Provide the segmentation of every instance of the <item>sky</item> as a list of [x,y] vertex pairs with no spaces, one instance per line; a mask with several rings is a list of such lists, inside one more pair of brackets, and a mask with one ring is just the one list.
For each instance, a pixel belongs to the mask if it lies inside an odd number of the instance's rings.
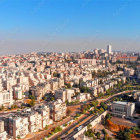
[[140,51],[140,0],[0,0],[0,55],[9,54],[26,53],[30,52],[43,51],[53,51],[57,52],[76,51],[92,50],[96,48],[105,48],[108,44],[112,45],[113,50],[130,51]]

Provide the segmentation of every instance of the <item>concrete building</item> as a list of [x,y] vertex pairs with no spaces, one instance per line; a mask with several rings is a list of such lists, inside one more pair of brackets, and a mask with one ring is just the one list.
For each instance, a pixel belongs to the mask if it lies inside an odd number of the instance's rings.
[[129,77],[133,75],[134,75],[135,70],[131,68],[125,68],[124,71],[124,76]]
[[7,138],[7,133],[4,129],[4,121],[0,120],[0,140],[6,140]]
[[110,54],[112,53],[112,47],[113,46],[109,45],[107,47],[107,53]]
[[36,132],[42,129],[42,119],[41,114],[40,114],[37,112],[31,111],[33,112],[30,112],[29,116],[28,114],[29,128],[29,132],[32,132],[30,133],[35,132]]
[[81,93],[77,95],[77,100],[79,100],[81,102],[86,101],[90,99],[91,99],[90,93]]
[[50,105],[51,107],[51,109],[52,117],[54,121],[58,121],[62,119],[62,118],[66,116],[66,112],[67,106],[66,108],[66,103],[65,103],[61,101],[63,100],[59,99],[55,101]]
[[81,64],[85,64],[96,65],[96,59],[78,59],[78,63]]
[[115,116],[125,118],[123,117],[128,118],[133,117],[133,116],[135,109],[135,103],[126,102],[114,101],[112,104],[111,111],[112,109],[111,114]]
[[140,66],[137,67],[138,73],[137,78],[140,79]]
[[61,88],[63,89],[56,90],[55,93],[55,98],[57,99],[61,99],[64,103],[66,101],[71,102],[71,99],[75,92],[73,89],[69,89]]
[[5,118],[6,131],[8,132],[8,135],[12,136],[14,139],[23,138],[29,133],[28,128],[29,124],[28,121],[28,117],[24,117],[11,115],[12,116],[10,116],[7,118]]
[[42,105],[44,106],[40,106],[34,109],[40,114],[41,114],[42,118],[42,128],[45,128],[46,125],[50,125],[52,122],[52,120],[50,120],[50,108],[48,106]]
[[14,100],[13,99],[13,95],[12,91],[8,91],[4,90],[5,91],[1,91],[0,94],[0,106],[3,106],[1,105],[6,106],[11,106],[13,104]]

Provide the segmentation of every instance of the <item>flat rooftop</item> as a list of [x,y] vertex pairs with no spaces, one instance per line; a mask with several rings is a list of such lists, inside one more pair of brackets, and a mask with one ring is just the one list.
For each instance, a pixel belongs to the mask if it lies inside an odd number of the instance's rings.
[[127,105],[129,103],[127,102],[115,101],[113,103],[124,105]]

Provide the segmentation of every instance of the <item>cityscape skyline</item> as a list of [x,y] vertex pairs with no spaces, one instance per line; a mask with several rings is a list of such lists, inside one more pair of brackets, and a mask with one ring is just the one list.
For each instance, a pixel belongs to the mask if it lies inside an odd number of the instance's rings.
[[1,20],[0,31],[0,43],[1,55],[8,54],[21,53],[25,53],[43,51],[59,51],[59,50],[64,52],[69,51],[79,51],[89,49],[102,48],[106,48],[106,44],[111,44],[115,50],[124,51],[139,51],[140,41],[139,43],[140,35],[139,25],[140,21],[139,14],[140,10],[139,5],[139,1],[135,0],[118,0],[113,1],[107,0],[108,1],[100,0],[101,1],[93,0],[80,0],[76,1],[72,0],[71,1],[57,0],[40,0],[42,1],[36,0],[24,1],[13,0],[12,3],[8,0],[0,0],[0,16]]

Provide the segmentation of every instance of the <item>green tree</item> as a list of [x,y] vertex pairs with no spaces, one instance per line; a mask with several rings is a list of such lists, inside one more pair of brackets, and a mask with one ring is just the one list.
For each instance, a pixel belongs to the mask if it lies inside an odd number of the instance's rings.
[[30,107],[33,107],[35,105],[35,101],[33,100],[31,100],[29,104]]
[[93,126],[91,124],[88,124],[87,128],[89,129]]
[[67,111],[67,115],[70,115],[72,111],[69,109]]
[[48,125],[46,125],[44,129],[47,130],[48,129]]
[[96,133],[97,139],[100,139],[101,133],[99,132]]

